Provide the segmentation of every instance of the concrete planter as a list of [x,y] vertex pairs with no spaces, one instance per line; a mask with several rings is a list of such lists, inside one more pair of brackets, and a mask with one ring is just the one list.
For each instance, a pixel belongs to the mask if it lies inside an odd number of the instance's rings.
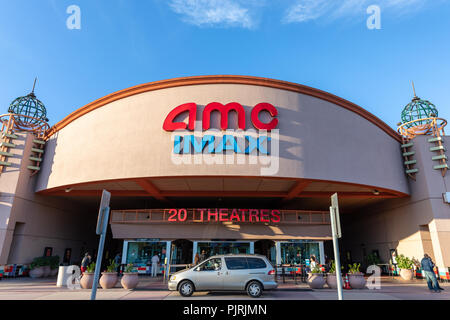
[[108,289],[112,288],[117,284],[118,280],[117,272],[103,272],[101,277],[100,278],[99,282],[102,288],[104,289]]
[[43,277],[47,277],[49,276],[51,271],[50,266],[46,265],[48,266],[44,266],[43,269],[44,270]]
[[136,288],[139,282],[139,278],[138,273],[134,272],[132,273],[124,273],[122,278],[121,281],[123,288],[128,289],[128,290]]
[[400,269],[400,274],[401,278],[405,280],[410,281],[413,279],[414,275],[414,274],[413,270],[407,269]]
[[29,276],[32,278],[39,278],[43,276],[44,272],[44,267],[38,267],[36,268],[35,268],[29,271]]
[[[328,273],[327,275],[326,282],[329,288],[334,289],[338,288],[337,287],[337,278],[336,274],[334,274]],[[342,281],[342,285],[344,283],[343,279]]]
[[355,274],[348,274],[349,283],[351,288],[354,289],[361,289],[365,288],[366,281],[363,273],[357,273]]
[[325,283],[324,275],[321,273],[308,273],[308,285],[313,289],[322,289]]
[[50,274],[51,277],[55,277],[58,273],[58,268],[54,268],[56,269],[51,269]]
[[91,273],[85,272],[81,278],[80,283],[81,287],[84,289],[91,289],[93,285],[94,277],[94,273]]

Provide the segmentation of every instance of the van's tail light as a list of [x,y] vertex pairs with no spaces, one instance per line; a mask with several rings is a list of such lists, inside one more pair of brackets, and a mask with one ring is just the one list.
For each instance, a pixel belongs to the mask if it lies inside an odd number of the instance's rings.
[[268,274],[269,275],[274,275],[275,273],[275,269],[274,271],[273,269],[269,271]]

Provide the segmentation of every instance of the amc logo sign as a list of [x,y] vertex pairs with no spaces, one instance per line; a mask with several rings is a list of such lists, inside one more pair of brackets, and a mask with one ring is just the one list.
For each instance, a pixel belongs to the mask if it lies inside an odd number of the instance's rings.
[[[228,114],[232,111],[236,112],[238,117],[238,125],[239,129],[245,130],[246,122],[246,116],[245,111],[242,105],[236,102],[232,102],[224,105],[217,102],[213,102],[206,105],[203,111],[202,118],[202,126],[204,131],[210,129],[211,118],[211,114],[213,111],[217,111],[221,114],[220,123],[221,130],[228,130]],[[197,118],[197,107],[196,103],[187,103],[179,106],[172,110],[167,116],[162,127],[165,131],[186,130],[194,131],[195,126],[195,122]],[[265,130],[269,131],[276,128],[278,124],[278,119],[274,118],[278,115],[278,111],[272,104],[263,102],[256,105],[252,108],[251,115],[251,121],[254,127],[259,130]],[[175,118],[185,112],[189,112],[188,124],[181,122],[174,122]],[[267,123],[260,121],[259,116],[261,112],[268,112],[273,119]]]

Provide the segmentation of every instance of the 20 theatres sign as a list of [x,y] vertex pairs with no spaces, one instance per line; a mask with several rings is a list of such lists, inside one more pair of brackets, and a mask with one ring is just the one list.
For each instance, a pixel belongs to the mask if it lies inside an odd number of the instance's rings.
[[281,220],[281,211],[274,209],[230,209],[226,208],[204,209],[199,208],[193,209],[185,209],[168,209],[168,213],[165,216],[168,222],[236,222],[259,223],[279,223]]
[[[278,172],[279,137],[278,133],[278,110],[271,104],[266,102],[258,103],[251,109],[250,118],[253,128],[246,128],[247,116],[244,108],[240,103],[232,102],[225,104],[214,102],[208,103],[203,109],[200,122],[197,118],[198,107],[196,103],[190,102],[178,106],[168,113],[163,124],[163,129],[172,133],[173,148],[172,161],[176,164],[243,164],[247,162],[251,164],[269,164],[270,168],[261,168],[261,173],[270,175]],[[236,129],[230,129],[229,116],[233,111],[237,116]],[[219,128],[212,128],[212,120],[219,120]],[[262,113],[266,119],[261,120]],[[186,123],[183,117],[187,117]],[[219,118],[214,118],[216,114]]]

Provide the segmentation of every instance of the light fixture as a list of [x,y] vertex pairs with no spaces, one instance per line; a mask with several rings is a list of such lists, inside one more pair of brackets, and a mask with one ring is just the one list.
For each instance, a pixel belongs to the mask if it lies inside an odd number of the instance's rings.
[[72,188],[66,188],[65,191],[67,193],[73,190]]
[[373,191],[374,196],[375,195],[379,195],[380,194],[379,190],[375,189]]

